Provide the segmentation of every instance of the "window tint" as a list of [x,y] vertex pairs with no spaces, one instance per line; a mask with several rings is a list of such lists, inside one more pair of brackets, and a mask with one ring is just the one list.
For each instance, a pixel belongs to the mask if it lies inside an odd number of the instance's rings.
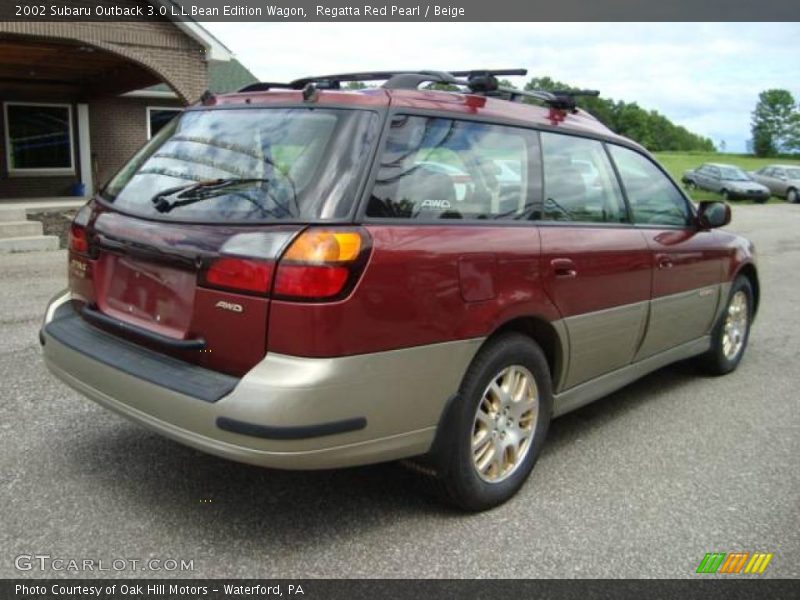
[[71,116],[69,106],[6,103],[6,140],[8,151],[8,170],[36,170],[73,171]]
[[639,153],[618,146],[610,145],[610,150],[616,164],[632,210],[634,222],[641,224],[653,224],[677,226],[685,226],[689,221],[691,214],[685,199],[677,188],[656,165]]
[[393,118],[388,138],[380,159],[380,166],[367,209],[369,217],[420,219],[524,219],[533,217],[533,200],[536,183],[528,174],[538,172],[538,150],[536,133],[523,129],[468,121],[401,115]]
[[[371,146],[379,131],[377,115],[368,111],[302,107],[298,108],[253,108],[229,110],[189,110],[164,126],[107,185],[103,192],[104,197],[122,210],[151,218],[208,221],[266,221],[278,219],[334,219],[348,216],[355,201],[355,190]],[[168,211],[158,209],[159,197],[172,205]],[[208,185],[218,179],[218,185]]]
[[543,170],[544,174],[544,206],[543,215],[545,219],[581,222],[625,222],[627,218],[624,202],[619,185],[603,145],[598,141],[558,134],[542,133]]

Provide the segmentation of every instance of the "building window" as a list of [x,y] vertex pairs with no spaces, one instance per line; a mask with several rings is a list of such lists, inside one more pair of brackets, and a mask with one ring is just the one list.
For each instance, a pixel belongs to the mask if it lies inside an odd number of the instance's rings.
[[147,107],[147,125],[148,139],[154,136],[162,128],[168,123],[177,115],[181,113],[182,109],[171,107]]
[[5,102],[4,106],[5,126],[5,142],[8,173],[12,175],[64,175],[75,174],[74,163],[72,115],[71,106],[66,104],[48,104]]

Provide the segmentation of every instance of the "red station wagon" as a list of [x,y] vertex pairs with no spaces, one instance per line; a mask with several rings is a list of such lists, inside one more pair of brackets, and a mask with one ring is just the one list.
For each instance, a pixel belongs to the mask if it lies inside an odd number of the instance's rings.
[[[575,92],[525,92],[499,87],[497,77],[521,71],[362,73],[301,79],[289,84],[257,83],[235,94],[205,97],[157,133],[75,218],[69,241],[69,288],[50,302],[41,334],[45,363],[64,382],[98,403],[184,444],[234,460],[276,468],[317,469],[408,459],[436,481],[447,500],[467,510],[482,510],[506,501],[523,485],[540,453],[551,418],[576,409],[674,361],[696,356],[715,374],[734,370],[742,357],[760,296],[752,243],[717,228],[730,222],[730,208],[719,202],[692,203],[648,152],[575,107]],[[343,92],[342,81],[386,80],[381,88]],[[419,90],[426,83],[455,84],[462,92]]]

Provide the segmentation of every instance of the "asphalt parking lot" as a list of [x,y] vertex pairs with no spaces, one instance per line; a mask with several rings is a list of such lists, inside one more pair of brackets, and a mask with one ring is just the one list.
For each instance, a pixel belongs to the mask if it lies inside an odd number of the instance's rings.
[[[44,554],[62,558],[194,560],[194,569],[183,577],[691,577],[706,552],[763,551],[775,554],[764,577],[800,577],[800,411],[798,405],[800,330],[800,205],[735,206],[732,228],[756,242],[762,282],[762,303],[746,356],[738,372],[723,378],[705,378],[689,362],[668,367],[600,401],[555,421],[544,453],[525,489],[508,504],[486,514],[464,515],[439,506],[415,475],[394,464],[325,472],[280,472],[241,465],[208,456],[161,438],[94,405],[58,382],[42,365],[37,335],[44,304],[65,282],[65,252],[0,256],[0,340],[0,474],[0,577],[52,577],[75,573],[14,569],[17,555]],[[120,576],[165,576],[163,571],[123,571]]]

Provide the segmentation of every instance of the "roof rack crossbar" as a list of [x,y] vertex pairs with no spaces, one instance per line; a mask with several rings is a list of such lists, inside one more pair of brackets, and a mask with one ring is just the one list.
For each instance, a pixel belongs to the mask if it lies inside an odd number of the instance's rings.
[[273,82],[256,82],[247,85],[237,90],[237,93],[264,91],[268,91],[272,89],[294,89],[289,83]]
[[591,97],[595,97],[599,96],[599,91],[595,90],[559,90],[555,91],[535,90],[520,90],[512,88],[498,87],[497,92],[508,95],[510,101],[518,101],[523,98],[530,98],[538,100],[554,108],[573,111],[577,109],[576,97],[582,96]]
[[268,91],[272,89],[305,90],[310,93],[309,83],[315,89],[340,89],[342,82],[385,81],[382,87],[386,89],[416,89],[423,83],[437,83],[465,87],[472,93],[506,98],[511,101],[519,101],[525,98],[535,99],[553,108],[572,111],[576,110],[576,98],[581,96],[594,97],[599,95],[598,90],[522,90],[501,86],[496,77],[503,76],[527,76],[527,69],[466,70],[443,71],[429,70],[405,71],[399,70],[344,73],[300,78],[287,83],[269,82],[254,83],[241,88],[238,92]]
[[400,89],[399,85],[404,82],[412,87],[414,79],[405,76],[427,76],[413,87],[425,82],[448,83],[462,85],[467,85],[466,82],[456,81],[460,77],[471,77],[480,75],[487,76],[523,76],[527,74],[527,69],[505,69],[485,70],[456,71],[416,70],[377,71],[346,73],[301,78],[293,81],[289,84],[295,89],[301,89],[309,83],[322,83],[331,84],[344,82],[367,81],[379,81],[384,80],[388,83],[399,77],[392,86],[387,85],[383,87],[391,87],[395,89]]

